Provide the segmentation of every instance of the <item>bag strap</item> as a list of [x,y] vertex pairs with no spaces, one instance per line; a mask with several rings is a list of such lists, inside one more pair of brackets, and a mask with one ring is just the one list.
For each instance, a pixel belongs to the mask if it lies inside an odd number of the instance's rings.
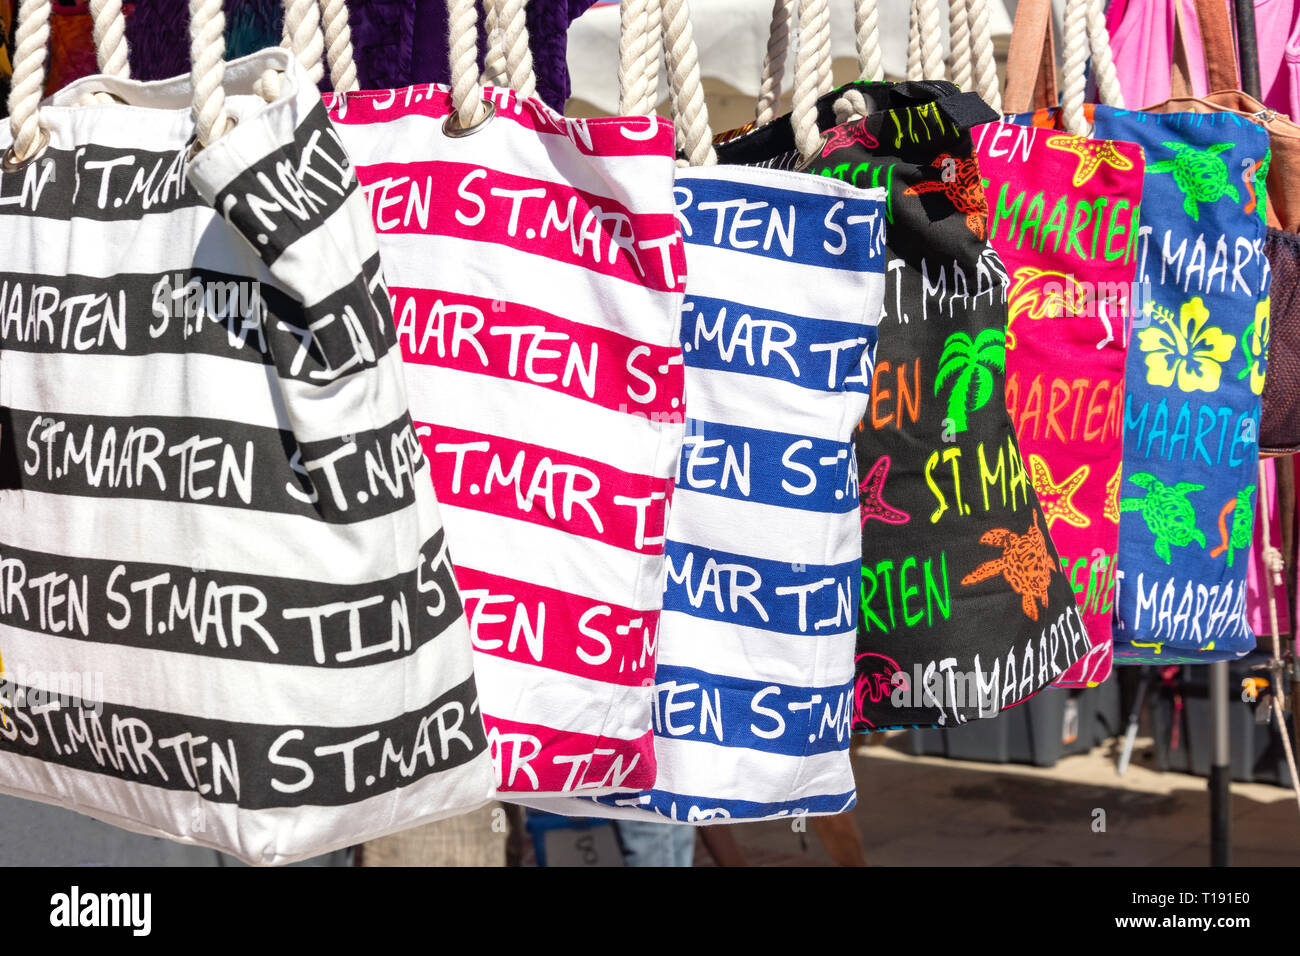
[[624,0],[620,5],[620,32],[618,77],[620,93],[619,113],[626,116],[654,114],[658,104],[659,92],[659,63],[661,52],[664,17],[661,0]]
[[759,95],[755,113],[755,123],[761,126],[770,122],[776,117],[776,109],[779,102],[791,34],[790,27],[793,17],[795,0],[773,0],[773,5],[766,52],[762,68]]
[[950,0],[950,41],[953,83],[962,88],[973,88],[987,104],[1001,113],[1001,101],[992,36],[991,21],[986,0]]
[[1097,81],[1099,103],[1123,109],[1124,101],[1113,59],[1101,0],[1067,0],[1065,15],[1065,48],[1063,69],[1062,120],[1066,130],[1076,135],[1091,136],[1091,125],[1083,108],[1088,80],[1087,70],[1090,52]]
[[320,0],[321,19],[324,32],[324,55],[329,65],[331,84],[335,91],[350,92],[360,90],[350,29],[348,12],[345,0]]
[[883,82],[885,75],[879,37],[877,0],[855,0],[855,29],[859,71],[859,82]]
[[701,80],[698,54],[687,0],[662,0],[662,42],[669,81],[674,127],[679,150],[686,157],[678,162],[678,166],[697,166],[716,165],[717,157]]
[[489,57],[496,42],[504,44],[503,54],[495,54],[498,61],[503,57],[506,65],[508,85],[524,97],[536,96],[537,82],[526,21],[526,0],[485,0],[490,13],[495,10],[498,30],[492,30],[492,20],[487,20]]
[[967,89],[971,87],[973,73],[971,32],[970,25],[970,9],[966,0],[949,0],[949,79],[960,88]]
[[907,75],[907,80],[943,80],[945,76],[939,0],[912,0],[909,21],[909,37]]
[[1006,68],[1007,81],[1002,96],[1002,111],[1014,114],[1058,106],[1059,93],[1051,2],[1047,0],[1019,0],[1016,10]]
[[224,34],[225,22],[222,0],[190,0],[190,32],[192,104],[191,108],[196,128],[196,151],[205,148],[227,132],[233,124],[226,110],[223,84],[224,80],[225,52]]
[[798,44],[796,49],[795,84],[792,108],[792,121],[796,146],[802,160],[807,161],[820,150],[822,137],[818,119],[817,100],[833,88],[830,72],[831,50],[829,0],[798,0]]
[[1237,49],[1232,21],[1223,0],[1195,0],[1196,14],[1200,27],[1210,92],[1239,89],[1241,85]]
[[[282,14],[282,34],[281,45],[292,52],[313,83],[319,83],[324,75],[323,59],[326,43],[321,24],[321,10],[316,0],[284,0]],[[271,67],[259,77],[254,87],[256,92],[269,102],[281,95],[281,72]],[[334,30],[339,31],[339,11],[330,10],[336,21]],[[349,62],[352,57],[349,29],[347,55]],[[347,25],[345,6],[341,11],[343,28]],[[355,68],[352,82],[355,88]]]
[[[13,141],[0,158],[0,171],[13,172],[40,157],[49,146],[49,131],[41,124],[40,107],[45,82],[52,0],[22,0],[17,17],[14,72],[8,103]],[[225,22],[222,0],[189,0],[191,112],[195,125],[195,141],[190,154],[203,149],[225,134],[234,125],[226,109],[223,84],[225,63]],[[107,75],[120,79],[129,79],[128,53],[125,38],[125,20],[120,0],[91,0],[92,28],[98,65]]]
[[[1201,51],[1207,78],[1207,93],[1240,89],[1240,73],[1233,24],[1223,0],[1194,0],[1193,18],[1199,28],[1201,39]],[[1187,26],[1187,18],[1181,0],[1174,0],[1175,16],[1175,38],[1173,60],[1171,64],[1171,97],[1196,96],[1191,77],[1191,46]]]
[[92,31],[99,72],[103,74],[128,79],[130,75],[122,0],[90,0],[89,7],[93,22]]

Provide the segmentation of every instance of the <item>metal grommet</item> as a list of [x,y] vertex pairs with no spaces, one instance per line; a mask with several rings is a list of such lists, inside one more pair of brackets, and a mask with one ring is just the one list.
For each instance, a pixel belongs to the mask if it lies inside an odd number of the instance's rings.
[[822,133],[819,140],[819,148],[809,156],[805,158],[800,156],[794,168],[795,172],[807,172],[813,164],[815,160],[821,156],[830,138],[830,133],[828,131]]
[[29,157],[18,159],[14,151],[13,145],[7,148],[0,159],[0,172],[9,173],[19,171],[35,160],[41,157],[50,145],[50,139],[49,132],[42,127],[38,127],[38,144]]
[[444,119],[442,130],[445,135],[452,138],[462,138],[473,134],[484,128],[497,114],[496,104],[488,100],[483,100],[487,107],[487,112],[483,119],[468,127],[460,127],[459,113],[454,110]]

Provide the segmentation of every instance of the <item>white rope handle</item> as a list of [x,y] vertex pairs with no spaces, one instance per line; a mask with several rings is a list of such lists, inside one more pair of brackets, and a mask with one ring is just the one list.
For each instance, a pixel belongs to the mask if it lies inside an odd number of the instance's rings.
[[817,84],[819,93],[823,94],[830,91],[834,86],[831,51],[829,32],[829,0],[826,1],[826,10],[827,32],[824,44],[819,44],[817,48],[817,73],[818,79]]
[[326,61],[329,65],[331,84],[336,92],[352,92],[360,89],[350,28],[348,12],[345,0],[321,0],[321,13]]
[[994,111],[1001,113],[1001,85],[998,77],[992,33],[991,18],[987,0],[965,0],[968,4],[973,65],[972,88]]
[[[50,33],[51,0],[26,0],[19,6],[14,67],[9,98],[10,125],[14,141],[6,156],[6,162],[21,163],[33,157],[49,141],[39,122],[39,104],[44,95],[47,50]],[[101,73],[124,79],[129,78],[128,50],[125,38],[125,20],[121,0],[91,0],[90,4],[97,61]],[[115,101],[111,94],[91,92],[81,100],[83,104]]]
[[225,107],[223,83],[224,75],[224,15],[221,0],[190,0],[190,26],[192,111],[196,127],[197,144],[200,149],[208,146],[227,131],[230,121]]
[[821,148],[821,134],[818,123],[817,103],[820,97],[831,89],[828,69],[824,73],[823,63],[828,64],[830,57],[830,21],[828,0],[798,0],[798,35],[796,51],[792,120],[795,142],[800,155],[806,162]]
[[918,20],[917,32],[921,71],[919,79],[936,80],[943,80],[945,76],[939,0],[916,0],[914,10]]
[[1064,40],[1065,46],[1063,63],[1064,79],[1061,102],[1063,123],[1067,131],[1076,135],[1087,136],[1090,132],[1084,111],[1086,67],[1089,53],[1089,39],[1087,29],[1087,7],[1089,0],[1068,0],[1064,16]]
[[970,13],[967,0],[949,0],[950,72],[950,80],[963,90],[971,88],[973,72],[972,55],[972,39],[970,21]]
[[15,38],[14,65],[8,102],[9,119],[13,140],[8,156],[16,162],[23,162],[32,157],[39,149],[44,135],[39,124],[39,105],[44,89],[52,0],[21,0],[18,12]]
[[469,129],[487,118],[488,110],[478,78],[478,11],[474,0],[448,0],[448,28],[451,74],[452,102],[461,129]]
[[878,9],[876,0],[855,0],[855,27],[860,81],[869,82],[878,82],[884,80],[884,71],[879,38],[878,19]]
[[1087,81],[1087,65],[1090,51],[1098,83],[1099,101],[1107,105],[1123,108],[1124,102],[1115,67],[1103,10],[1099,0],[1067,0],[1065,15],[1065,49],[1063,66],[1062,105],[1062,118],[1065,128],[1076,135],[1090,135],[1091,131],[1084,109]]
[[90,0],[89,7],[93,24],[93,36],[99,72],[124,79],[129,78],[128,48],[125,37],[125,18],[123,14],[122,0]]
[[773,121],[780,98],[791,33],[790,29],[795,0],[773,0],[773,4],[767,49],[762,69],[759,97],[754,118],[759,126]]
[[508,84],[508,68],[502,43],[497,0],[485,0],[485,29],[487,40],[484,69],[480,83],[483,85],[504,86]]
[[292,51],[299,64],[303,66],[312,82],[318,84],[324,75],[323,58],[325,44],[321,29],[320,9],[316,0],[286,0],[284,7],[284,45]]
[[620,25],[618,78],[620,94],[619,113],[626,116],[648,115],[654,111],[658,95],[658,73],[659,39],[662,35],[663,12],[656,0],[623,0],[620,4]]
[[[994,53],[990,16],[986,0],[950,0],[953,24],[950,33],[950,45],[953,64],[952,81],[961,88],[974,90],[994,111],[1001,112],[1001,95]],[[959,6],[965,10],[961,16],[965,29],[959,37],[956,10]]]
[[641,65],[643,71],[646,94],[641,108],[637,111],[637,115],[651,115],[655,113],[659,102],[660,63],[664,50],[664,20],[661,0],[647,0],[647,15],[646,24],[647,42]]
[[943,53],[938,0],[912,0],[909,22],[909,34],[907,80],[944,80]]
[[526,0],[495,0],[498,8],[498,21],[502,32],[510,87],[526,98],[536,95],[537,83],[526,22]]
[[662,0],[663,37],[674,116],[674,123],[680,146],[686,157],[684,166],[716,165],[717,158],[700,77],[698,54],[687,0]]
[[909,25],[906,79],[910,81],[922,79],[923,70],[921,57],[920,20],[918,8],[919,0],[911,0],[909,15]]
[[[281,46],[291,51],[298,62],[303,66],[313,83],[319,83],[324,74],[323,59],[325,42],[321,27],[321,12],[315,0],[284,0]],[[282,73],[272,68],[264,71],[254,85],[254,92],[270,103],[278,98],[282,91]]]

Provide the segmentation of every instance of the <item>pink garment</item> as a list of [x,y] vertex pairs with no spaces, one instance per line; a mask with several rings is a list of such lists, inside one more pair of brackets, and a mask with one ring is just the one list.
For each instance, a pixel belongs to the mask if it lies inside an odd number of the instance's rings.
[[[1273,547],[1280,548],[1282,540],[1281,523],[1277,513],[1276,476],[1276,458],[1264,462],[1267,472],[1268,494],[1258,496],[1262,506],[1257,510],[1247,578],[1247,608],[1248,624],[1258,637],[1261,648],[1271,648],[1271,628],[1268,605],[1267,577],[1263,557],[1263,542],[1262,525],[1266,513],[1270,519],[1270,541]],[[1274,588],[1280,633],[1287,634],[1290,628],[1287,610],[1287,589],[1284,584]]]
[[[1170,70],[1164,67],[1173,63],[1175,36],[1175,0],[1113,0],[1106,14],[1116,66],[1127,106],[1137,108],[1156,104],[1170,97]],[[1254,0],[1262,99],[1269,107],[1292,117],[1300,115],[1300,3],[1295,0]],[[1184,23],[1187,30],[1188,64],[1194,95],[1210,93],[1194,0],[1177,0],[1183,4]]]

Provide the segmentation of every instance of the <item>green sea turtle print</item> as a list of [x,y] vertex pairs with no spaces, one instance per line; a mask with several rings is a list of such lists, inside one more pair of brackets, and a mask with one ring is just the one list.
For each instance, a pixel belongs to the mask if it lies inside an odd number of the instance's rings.
[[1206,545],[1205,535],[1196,527],[1196,512],[1186,497],[1188,493],[1203,490],[1204,485],[1184,482],[1168,487],[1152,474],[1140,472],[1130,476],[1129,480],[1148,491],[1144,498],[1125,498],[1121,500],[1121,512],[1139,511],[1148,528],[1155,537],[1154,552],[1168,564],[1172,562],[1171,545],[1186,546],[1195,540],[1203,549]]
[[1174,157],[1160,160],[1147,167],[1149,173],[1172,173],[1177,186],[1184,196],[1184,210],[1194,220],[1199,221],[1199,202],[1212,203],[1229,196],[1234,202],[1240,201],[1240,195],[1236,187],[1229,182],[1228,168],[1218,154],[1232,148],[1232,143],[1214,144],[1202,150],[1182,142],[1163,142],[1163,146],[1174,151]]

